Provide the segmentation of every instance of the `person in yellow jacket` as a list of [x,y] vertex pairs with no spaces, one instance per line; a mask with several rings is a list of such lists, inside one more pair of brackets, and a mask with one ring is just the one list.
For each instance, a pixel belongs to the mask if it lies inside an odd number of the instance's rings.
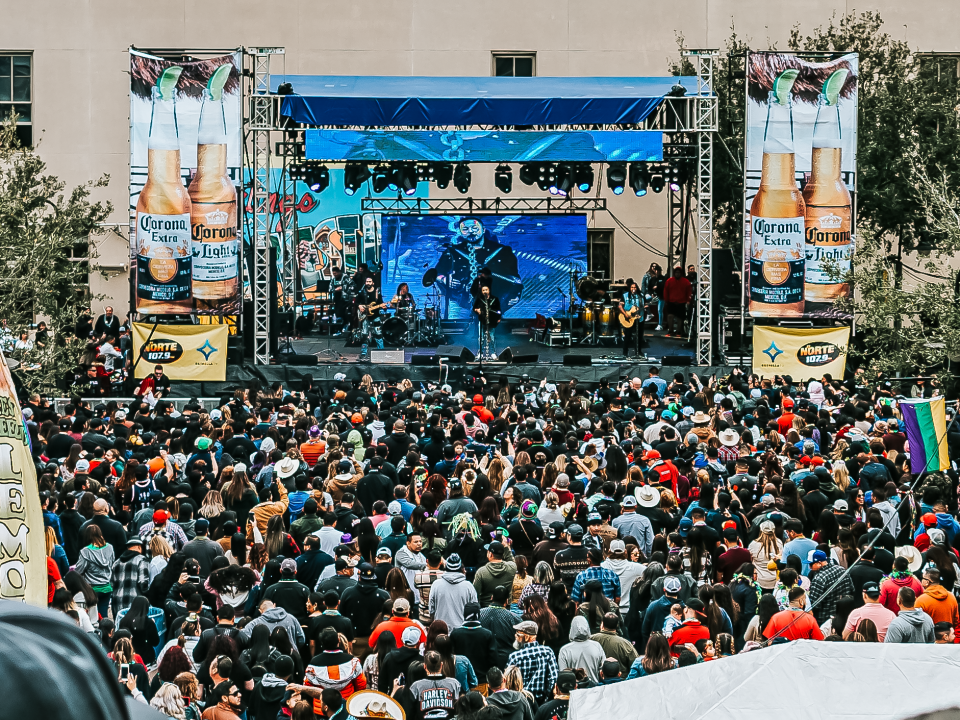
[[[287,490],[282,482],[274,482],[269,486],[262,488],[258,494],[260,502],[251,509],[246,530],[247,539],[249,543],[254,543],[254,525],[262,537],[266,536],[268,520],[276,515],[281,515],[287,510],[289,503]],[[279,494],[279,501],[272,500],[275,492]]]

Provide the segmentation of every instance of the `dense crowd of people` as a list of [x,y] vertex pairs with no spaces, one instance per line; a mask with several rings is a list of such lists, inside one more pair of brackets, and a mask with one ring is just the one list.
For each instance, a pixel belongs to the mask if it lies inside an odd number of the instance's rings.
[[[349,697],[372,688],[392,697],[409,719],[564,720],[571,692],[659,673],[799,639],[858,642],[953,643],[960,628],[957,472],[911,475],[895,386],[824,377],[801,385],[790,378],[661,376],[654,366],[645,378],[590,385],[470,378],[456,387],[346,380],[239,390],[210,408],[191,400],[180,411],[162,394],[161,372],[133,404],[73,402],[59,412],[36,395],[22,406],[37,465],[48,550],[49,604],[96,638],[115,666],[125,692],[175,719],[347,718]],[[949,410],[948,443],[955,458],[960,430]]]

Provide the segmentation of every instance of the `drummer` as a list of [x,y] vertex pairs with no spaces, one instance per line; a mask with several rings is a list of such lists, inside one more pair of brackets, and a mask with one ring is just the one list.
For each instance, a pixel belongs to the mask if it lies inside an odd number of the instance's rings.
[[397,287],[396,293],[391,300],[389,304],[401,314],[405,311],[410,312],[415,311],[416,307],[416,303],[414,298],[410,291],[408,283],[404,282]]

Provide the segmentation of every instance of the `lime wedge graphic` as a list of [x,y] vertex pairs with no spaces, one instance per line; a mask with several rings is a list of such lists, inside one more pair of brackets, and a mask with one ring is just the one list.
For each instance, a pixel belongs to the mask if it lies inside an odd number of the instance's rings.
[[180,75],[183,67],[173,66],[164,70],[157,81],[157,85],[161,98],[165,100],[169,100],[173,99],[173,93]]
[[838,102],[840,93],[849,73],[849,69],[845,68],[841,68],[831,74],[824,84],[822,89],[822,93],[828,105],[835,106]]
[[789,96],[793,85],[799,74],[799,70],[792,68],[782,72],[774,81],[772,91],[778,103],[782,105],[787,105],[789,101]]
[[217,68],[208,81],[207,88],[210,98],[215,101],[219,101],[222,96],[223,88],[228,79],[233,66],[232,64],[226,64]]

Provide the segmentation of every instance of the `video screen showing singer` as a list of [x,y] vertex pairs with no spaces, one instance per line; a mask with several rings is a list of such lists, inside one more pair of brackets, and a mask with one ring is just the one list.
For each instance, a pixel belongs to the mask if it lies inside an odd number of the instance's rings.
[[480,294],[473,303],[473,312],[477,315],[479,322],[479,352],[482,359],[496,359],[496,352],[494,336],[494,331],[502,317],[500,299],[492,295],[490,285],[485,284],[480,286]]

